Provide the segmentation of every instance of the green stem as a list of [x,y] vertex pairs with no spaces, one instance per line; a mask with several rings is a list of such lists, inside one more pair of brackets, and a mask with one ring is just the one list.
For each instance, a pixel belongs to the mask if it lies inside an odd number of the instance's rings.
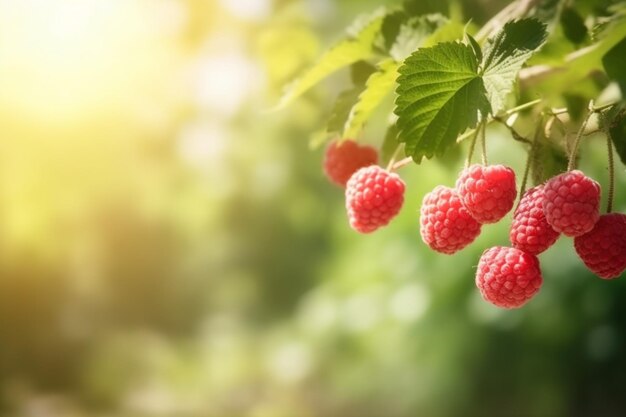
[[[519,112],[525,110],[534,106],[542,102],[542,99],[537,99],[532,101],[531,101],[510,109],[503,113],[503,116],[507,117]],[[464,133],[457,138],[456,142],[459,143],[473,136],[478,128],[478,125],[476,128],[468,131]],[[495,121],[498,121],[506,124],[500,116],[497,116],[492,118],[484,122],[489,125]]]
[[398,145],[395,150],[390,159],[386,168],[387,171],[391,171],[395,170],[395,164],[399,153],[402,146],[403,145],[399,144]]
[[481,161],[484,166],[488,165],[487,155],[486,144],[486,123],[482,122],[480,127],[481,137],[482,155]]
[[576,158],[582,137],[585,129],[591,117],[594,113],[593,100],[591,100],[588,107],[588,112],[580,127],[574,142],[567,169],[569,171],[575,169],[576,162]]
[[515,107],[510,109],[505,112],[504,111],[504,115],[509,116],[532,107],[542,102],[544,100],[542,99],[538,99],[531,101]]
[[520,189],[518,206],[526,190],[531,164],[535,157],[535,155],[538,145],[540,135],[543,128],[543,116],[539,120],[539,121],[535,130],[530,150],[529,150],[522,183]]
[[613,209],[613,205],[615,185],[615,170],[614,163],[613,146],[612,139],[610,133],[608,129],[606,129],[606,133],[608,152],[609,185],[607,205],[607,213],[611,213]]
[[474,128],[471,144],[470,142],[470,147],[468,151],[468,154],[465,166],[468,167],[470,166],[475,148],[476,143],[480,127],[480,124],[475,130]]
[[389,170],[394,171],[398,170],[398,169],[410,164],[414,161],[413,160],[411,157],[407,157],[403,159],[394,163]]

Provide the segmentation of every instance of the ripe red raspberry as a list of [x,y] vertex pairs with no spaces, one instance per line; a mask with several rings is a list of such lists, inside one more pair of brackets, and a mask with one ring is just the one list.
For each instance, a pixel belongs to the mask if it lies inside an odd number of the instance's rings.
[[614,213],[602,215],[591,231],[581,236],[575,238],[575,247],[576,251],[587,267],[598,276],[605,279],[611,279],[619,277],[626,268],[626,215]]
[[420,221],[420,231],[423,241],[432,249],[443,254],[452,254],[462,249],[474,241],[481,231],[481,226],[469,213],[463,206],[457,192],[449,187],[439,186],[425,196],[422,203]]
[[323,164],[324,171],[329,180],[342,187],[345,187],[348,180],[359,168],[376,164],[378,160],[378,154],[375,148],[368,146],[361,146],[352,140],[345,140],[341,142],[333,142],[327,147]]
[[473,217],[481,224],[494,223],[498,221],[508,213],[513,207],[517,194],[514,171],[502,165],[483,166],[474,164],[462,171],[456,183],[456,187],[463,204]]
[[389,223],[391,219],[399,213],[404,201],[405,184],[397,174],[389,172],[378,166],[374,165],[362,168],[355,172],[347,182],[345,194],[346,198],[346,207],[351,227],[355,230],[362,233],[369,233]]
[[544,187],[544,201],[543,206],[546,219],[553,229],[566,235],[572,237],[580,236],[592,230],[599,217],[599,210],[601,191],[599,184],[579,170],[574,170],[557,176],[549,180]]
[[537,186],[526,191],[515,211],[510,231],[510,240],[514,247],[529,253],[536,255],[544,251],[554,244],[558,238],[560,234],[551,227],[546,220],[543,209],[543,203],[544,195],[543,186]]
[[516,308],[520,307],[530,300],[539,290],[543,282],[538,260],[536,256],[515,248],[497,246],[486,250],[482,255],[477,268],[476,279],[476,284],[485,300],[499,307],[506,308]]

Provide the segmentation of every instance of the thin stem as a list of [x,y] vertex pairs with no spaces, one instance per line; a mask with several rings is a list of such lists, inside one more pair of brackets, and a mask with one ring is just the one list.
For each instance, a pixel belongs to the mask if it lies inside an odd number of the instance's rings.
[[386,170],[389,171],[393,171],[394,169],[394,165],[398,156],[400,150],[402,146],[403,145],[399,144],[398,145],[394,151],[394,152],[388,163]]
[[487,155],[486,144],[486,123],[482,122],[480,127],[481,137],[481,144],[482,148],[481,161],[484,166],[488,165]]
[[[510,109],[502,114],[505,118],[509,116],[532,107],[542,102],[542,99],[537,99],[532,101],[531,101]],[[457,138],[456,142],[459,143],[473,136],[478,128],[478,125],[476,128],[468,131],[464,133]],[[495,121],[503,122],[503,119],[499,116],[486,120],[485,123],[489,124]]]
[[614,159],[612,138],[608,129],[606,129],[606,133],[608,153],[609,185],[607,205],[607,213],[611,213],[613,209],[613,205],[615,185],[615,174]]
[[593,100],[591,100],[588,107],[588,112],[580,127],[574,142],[567,169],[570,171],[574,169],[576,164],[576,158],[577,154],[584,131],[591,117],[594,113]]
[[504,125],[510,132],[514,140],[524,143],[531,144],[532,142],[519,134],[513,127],[513,126],[509,125],[506,121],[499,117],[495,117],[494,120]]
[[407,157],[403,159],[394,163],[391,167],[390,171],[394,171],[398,170],[398,169],[410,164],[414,161],[413,160],[411,157]]
[[504,115],[509,116],[532,107],[542,102],[544,100],[542,99],[538,99],[531,101],[515,107],[510,109],[505,112],[504,111]]
[[476,128],[468,131],[459,136],[456,141],[457,144],[460,143],[466,139],[472,137],[476,134],[477,128]]
[[539,139],[541,133],[541,129],[543,129],[543,117],[541,117],[536,127],[533,138],[530,150],[529,150],[524,172],[522,183],[520,189],[518,206],[526,190],[531,164],[535,157],[535,154],[538,147]]
[[593,112],[595,112],[597,113],[609,108],[612,107],[618,103],[616,102],[612,102],[610,103],[609,103],[596,107],[593,108]]
[[473,132],[472,140],[470,144],[470,147],[468,151],[468,155],[466,161],[465,166],[468,167],[470,166],[472,159],[476,143],[480,128],[480,124]]

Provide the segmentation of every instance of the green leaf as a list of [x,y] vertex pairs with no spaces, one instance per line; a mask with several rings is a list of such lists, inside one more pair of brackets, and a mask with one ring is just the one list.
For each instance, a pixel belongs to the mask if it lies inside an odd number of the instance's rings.
[[428,38],[431,35],[448,23],[448,19],[439,14],[434,14],[417,17],[413,17],[409,18],[400,25],[398,33],[393,44],[390,49],[390,56],[401,62],[419,47],[421,47]]
[[460,43],[442,43],[433,47],[420,49],[411,55],[399,70],[396,106],[394,111],[398,116],[399,141],[405,143],[405,152],[419,163],[423,157],[431,158],[435,155],[442,155],[455,141],[458,134],[477,123],[479,112],[484,115],[489,111],[489,104],[486,99],[484,84],[478,73],[478,63],[471,47]]
[[371,74],[375,72],[377,68],[373,65],[366,61],[359,61],[351,65],[350,70],[350,74],[352,82],[356,86],[364,86]]
[[343,131],[352,109],[365,87],[361,85],[362,86],[356,86],[340,93],[337,98],[334,105],[328,122],[326,131],[329,133],[334,133],[341,134]]
[[611,138],[622,163],[626,165],[626,114],[622,112],[622,117],[618,120],[610,130],[611,134]]
[[326,77],[337,70],[361,60],[365,60],[373,54],[375,49],[374,45],[380,31],[384,16],[384,10],[380,9],[366,20],[358,19],[349,30],[348,37],[337,44],[325,53],[316,64],[290,85],[278,104],[275,109],[279,109],[284,107]]
[[456,41],[461,39],[464,35],[465,27],[461,22],[454,20],[449,20],[446,24],[440,27],[425,40],[421,46],[424,47],[430,47],[435,45],[439,43]]
[[544,72],[539,76],[526,76],[525,83],[526,87],[533,86],[545,97],[557,98],[565,91],[570,91],[573,85],[577,85],[593,71],[602,69],[602,59],[606,53],[622,41],[626,36],[626,3],[620,3],[609,8],[614,11],[613,15],[595,27],[592,33],[593,44],[566,56],[562,62]]
[[626,97],[626,38],[625,38],[607,52],[602,59],[605,70],[609,77],[617,82],[622,92],[622,97]]
[[483,57],[481,48],[477,41],[468,33],[465,33],[464,36],[466,38],[467,42],[472,48],[477,59],[477,60],[482,61]]
[[406,0],[402,3],[404,8],[408,14],[416,16],[431,13],[439,13],[444,14],[448,12],[448,2],[440,0]]
[[[431,14],[419,16],[414,16],[404,11],[400,10],[388,14],[383,21],[381,32],[382,36],[381,48],[392,57],[400,62],[402,61],[419,47],[424,46],[431,36],[450,23],[449,19],[440,14]],[[449,41],[458,39],[456,37],[451,39],[444,39]]]
[[360,94],[356,103],[352,108],[347,119],[343,133],[343,138],[356,138],[371,115],[381,102],[393,89],[397,75],[399,64],[391,59],[389,59],[379,64],[378,71],[374,72],[369,78],[366,83],[365,88]]
[[626,165],[626,108],[622,105],[616,105],[609,110],[602,113],[600,119],[601,127],[609,134],[622,163]]
[[562,26],[565,37],[573,43],[578,44],[582,43],[587,37],[587,28],[584,23],[583,19],[575,9],[571,7],[567,7],[562,10],[560,18],[560,22]]
[[404,10],[396,10],[386,15],[383,21],[381,28],[382,42],[381,47],[386,51],[390,51],[398,36],[401,26],[411,17]]
[[487,44],[484,49],[484,58],[482,63],[483,79],[492,110],[493,115],[505,108],[505,99],[512,88],[518,72],[535,51],[541,47],[545,41],[547,34],[545,25],[535,19],[524,19],[508,22]]

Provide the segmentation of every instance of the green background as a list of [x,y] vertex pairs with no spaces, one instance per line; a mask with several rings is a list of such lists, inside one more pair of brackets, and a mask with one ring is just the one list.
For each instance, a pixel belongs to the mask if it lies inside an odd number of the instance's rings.
[[[443,159],[405,167],[399,172],[407,184],[405,207],[390,226],[370,235],[359,235],[348,228],[342,190],[328,183],[321,170],[323,148],[311,149],[310,138],[325,124],[333,99],[347,82],[347,73],[338,73],[281,112],[267,112],[277,101],[283,86],[337,38],[356,15],[386,2],[357,0],[261,1],[136,1],[111,1],[111,21],[90,23],[59,35],[51,19],[81,19],[70,12],[93,12],[97,2],[50,1],[45,13],[36,2],[2,3],[6,37],[13,46],[5,58],[17,64],[0,66],[7,93],[0,101],[0,412],[8,416],[246,416],[255,417],[622,416],[626,410],[626,285],[623,280],[603,281],[589,273],[576,255],[571,240],[563,238],[540,258],[545,283],[538,296],[522,309],[505,312],[483,301],[474,285],[474,270],[483,249],[508,244],[509,215],[497,225],[486,226],[474,245],[451,257],[431,252],[420,240],[418,214],[423,195],[439,184],[452,186],[467,151],[463,146]],[[489,161],[511,165],[520,177],[525,163],[524,149],[496,125],[487,131]],[[580,167],[607,188],[605,140],[596,134],[583,141]],[[467,1],[455,7],[479,25],[505,3]],[[380,146],[389,101],[359,139]],[[626,211],[624,165],[617,165],[616,211]],[[78,43],[86,36],[96,44]],[[83,57],[95,47],[98,55]]]

